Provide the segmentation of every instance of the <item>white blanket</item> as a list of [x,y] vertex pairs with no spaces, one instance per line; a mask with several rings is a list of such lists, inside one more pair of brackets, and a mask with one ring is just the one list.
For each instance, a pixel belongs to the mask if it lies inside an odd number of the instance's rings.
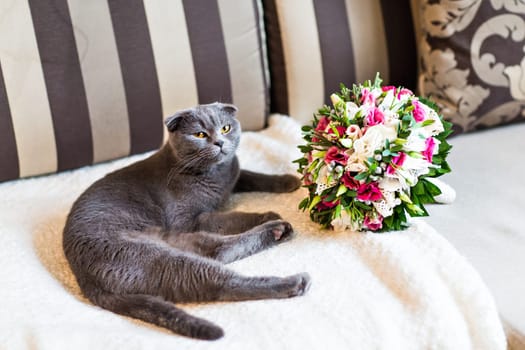
[[[294,240],[230,265],[232,269],[247,275],[285,275],[306,271],[312,276],[312,285],[306,296],[284,300],[272,300],[232,303],[214,303],[182,306],[189,312],[223,326],[226,336],[215,342],[198,341],[174,335],[166,330],[108,312],[92,305],[82,296],[61,249],[61,231],[72,202],[87,186],[107,172],[144,157],[143,155],[61,174],[0,184],[0,349],[238,349],[491,349],[506,349],[505,336],[492,298],[477,272],[443,237],[422,220],[415,220],[408,231],[385,234],[323,231],[296,207],[305,194],[304,189],[288,194],[251,193],[233,196],[229,205],[237,210],[252,211],[275,211],[291,222],[298,234]],[[295,172],[291,160],[300,156],[295,146],[301,142],[299,126],[289,118],[274,116],[268,129],[261,132],[244,134],[238,154],[244,168],[271,173]]]

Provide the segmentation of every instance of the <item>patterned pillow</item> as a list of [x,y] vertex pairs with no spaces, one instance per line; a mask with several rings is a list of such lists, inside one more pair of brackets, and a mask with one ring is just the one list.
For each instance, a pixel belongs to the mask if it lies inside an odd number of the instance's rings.
[[508,0],[469,0],[451,1],[417,0],[417,7],[422,29],[422,35],[419,47],[421,71],[419,81],[420,94],[431,96],[443,109],[443,114],[454,123],[457,132],[464,132],[524,120],[525,94],[525,57],[524,53],[525,35],[525,3]]
[[216,101],[232,102],[239,107],[239,117],[244,129],[253,130],[264,127],[269,108],[267,66],[263,46],[262,6],[258,1],[156,0],[118,0],[106,1],[62,0],[52,1],[30,0],[0,2],[0,134],[0,181],[64,170],[154,149],[160,146],[165,137],[163,119],[177,110],[201,103]]
[[288,114],[303,122],[309,122],[314,111],[329,101],[330,94],[339,90],[340,82],[349,86],[375,77],[376,72],[380,72],[385,82],[413,89],[416,85],[417,69],[417,60],[411,13],[409,0],[369,0],[365,1],[351,0],[263,0],[269,53],[271,82],[271,111]]

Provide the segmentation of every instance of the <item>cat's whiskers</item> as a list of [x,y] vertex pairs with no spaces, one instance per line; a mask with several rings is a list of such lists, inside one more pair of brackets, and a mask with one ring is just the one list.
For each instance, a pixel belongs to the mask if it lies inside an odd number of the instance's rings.
[[184,159],[184,162],[173,167],[170,170],[167,177],[167,185],[169,186],[172,181],[177,175],[182,174],[190,170],[196,165],[204,158],[205,159],[214,154],[210,149],[204,149],[195,153],[189,157]]

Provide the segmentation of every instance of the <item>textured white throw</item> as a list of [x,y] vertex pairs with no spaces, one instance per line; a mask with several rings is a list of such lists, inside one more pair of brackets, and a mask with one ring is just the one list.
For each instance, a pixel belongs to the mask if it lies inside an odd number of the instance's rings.
[[[142,322],[119,316],[91,305],[81,294],[61,249],[62,228],[71,203],[87,186],[107,172],[144,157],[143,155],[56,175],[0,184],[0,349],[130,349],[262,349],[335,349],[461,349],[494,350],[506,348],[504,333],[492,298],[477,272],[443,237],[422,220],[414,220],[411,228],[404,232],[382,234],[323,231],[296,207],[305,194],[304,189],[288,194],[251,193],[233,196],[229,204],[232,209],[248,211],[275,211],[291,222],[298,234],[294,240],[230,265],[232,269],[247,275],[286,275],[306,271],[312,276],[312,286],[306,296],[284,300],[272,300],[232,303],[216,303],[182,306],[188,312],[214,322],[225,329],[225,338],[212,343],[184,338]],[[270,119],[270,127],[262,132],[244,134],[239,152],[242,167],[270,173],[295,172],[291,160],[300,156],[295,146],[301,142],[299,126],[289,118],[275,116]],[[446,201],[453,200],[453,192],[446,190]]]

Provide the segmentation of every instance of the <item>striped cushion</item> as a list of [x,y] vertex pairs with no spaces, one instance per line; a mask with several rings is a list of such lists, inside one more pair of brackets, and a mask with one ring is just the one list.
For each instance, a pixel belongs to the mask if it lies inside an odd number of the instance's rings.
[[89,0],[31,0],[0,2],[0,92],[0,181],[69,169],[157,148],[166,137],[162,122],[165,117],[182,108],[214,101],[232,102],[240,108],[239,117],[244,129],[252,130],[264,127],[268,109],[266,64],[262,47],[262,22],[261,5],[258,1],[212,0]]
[[390,1],[386,0],[263,0],[268,41],[272,87],[271,92],[271,111],[288,114],[303,122],[309,121],[314,111],[328,101],[331,93],[337,91],[341,82],[349,86],[375,77],[376,72],[380,72],[384,81],[414,89],[416,83],[417,65],[412,20],[409,0]]

